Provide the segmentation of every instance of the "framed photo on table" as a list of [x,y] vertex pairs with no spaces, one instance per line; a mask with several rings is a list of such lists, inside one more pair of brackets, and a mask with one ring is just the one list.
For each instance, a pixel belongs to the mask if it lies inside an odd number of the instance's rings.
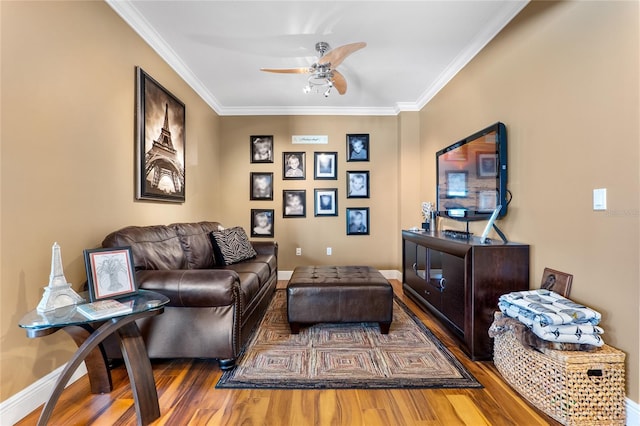
[[541,284],[541,288],[549,290],[568,298],[570,293],[573,275],[562,272],[549,268],[544,268]]
[[84,255],[89,294],[91,302],[103,299],[116,298],[136,294],[138,291],[134,270],[132,251],[130,247],[117,247],[112,248],[88,249],[84,250]]
[[185,202],[185,155],[186,143],[185,132],[186,128],[185,123],[186,112],[185,105],[139,67],[136,68],[136,199],[174,202],[181,203]]

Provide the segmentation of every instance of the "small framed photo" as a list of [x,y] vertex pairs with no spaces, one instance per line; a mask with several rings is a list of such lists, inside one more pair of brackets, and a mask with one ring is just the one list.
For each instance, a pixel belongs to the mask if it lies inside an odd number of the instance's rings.
[[369,208],[346,208],[347,231],[347,235],[369,235]]
[[306,176],[306,152],[283,152],[283,179],[288,180],[297,179],[304,180]]
[[369,134],[347,134],[347,161],[369,161]]
[[557,293],[565,297],[569,297],[572,281],[573,275],[562,272],[549,268],[544,268],[541,284],[541,288],[549,290]]
[[347,198],[369,198],[369,171],[347,171]]
[[283,217],[287,218],[306,217],[306,190],[283,190]]
[[250,200],[273,200],[273,173],[269,172],[250,172]]
[[314,216],[338,216],[337,203],[337,188],[327,188],[325,189],[314,189],[314,195],[315,203]]
[[476,156],[477,174],[479,178],[495,178],[498,176],[497,161],[497,154],[489,152],[479,152]]
[[314,152],[314,179],[337,179],[337,152]]
[[273,135],[260,135],[258,136],[250,136],[250,143],[251,163],[274,163],[273,148]]
[[445,173],[447,177],[446,188],[446,198],[466,198],[468,193],[467,181],[468,179],[468,171],[449,171]]
[[251,209],[251,237],[274,237],[274,209]]
[[133,259],[131,247],[118,247],[112,248],[88,249],[84,250],[84,256],[90,300],[92,302],[103,299],[116,298],[132,295],[137,293],[138,289],[135,277]]

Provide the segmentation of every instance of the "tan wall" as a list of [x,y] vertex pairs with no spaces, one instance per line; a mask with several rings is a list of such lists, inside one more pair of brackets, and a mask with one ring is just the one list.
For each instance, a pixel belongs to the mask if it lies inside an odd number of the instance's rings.
[[[319,116],[263,116],[259,117],[221,117],[221,138],[225,144],[221,167],[224,183],[217,187],[226,203],[222,221],[226,226],[238,225],[250,229],[250,209],[274,209],[275,225],[275,238],[279,245],[279,269],[291,271],[296,265],[311,264],[358,264],[365,263],[380,269],[398,269],[399,262],[398,243],[398,162],[397,117]],[[250,172],[274,172],[274,201],[249,201],[249,188]],[[314,188],[338,188],[338,217],[314,217]],[[370,170],[370,197],[366,199],[346,199],[346,170]],[[275,163],[250,163],[250,135],[274,135]],[[370,207],[370,235],[346,235],[345,211],[346,207]],[[368,133],[370,137],[370,162],[347,162],[346,133]],[[282,192],[286,189],[306,189],[306,218],[283,218],[283,203]],[[337,152],[337,180],[313,180],[314,152]],[[283,180],[283,152],[306,151],[306,180]],[[325,145],[291,144],[291,135],[328,135],[329,143]],[[302,248],[302,256],[295,256],[296,247]],[[332,247],[332,256],[326,256],[326,247]]]
[[[544,266],[574,274],[571,298],[601,311],[606,342],[627,352],[628,397],[639,401],[639,275],[640,243],[639,96],[640,55],[638,17],[638,2],[533,2],[421,111],[423,164],[430,169],[431,183],[435,178],[433,159],[435,151],[499,120],[507,124],[509,141],[509,188],[514,194],[508,215],[499,225],[512,240],[531,244],[532,287],[538,288]],[[608,188],[608,211],[592,211],[592,192],[593,188]],[[423,198],[435,200],[435,185],[429,184],[422,186]],[[461,226],[447,221],[449,227]]]
[[[78,289],[85,279],[82,249],[97,247],[108,232],[129,224],[140,225],[215,218],[222,207],[212,196],[211,182],[218,182],[218,116],[103,2],[4,2],[0,4],[2,37],[1,208],[1,280],[0,401],[15,394],[69,360],[75,349],[71,339],[63,333],[32,340],[17,325],[23,314],[36,307],[49,278],[52,245],[56,240],[61,246],[66,278]],[[134,68],[138,64],[186,105],[187,140],[186,155],[186,204],[175,204],[134,201]]]

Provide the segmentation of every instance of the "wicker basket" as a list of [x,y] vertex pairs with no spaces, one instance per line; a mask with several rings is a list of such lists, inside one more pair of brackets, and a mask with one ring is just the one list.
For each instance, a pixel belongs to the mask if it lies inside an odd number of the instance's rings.
[[563,351],[548,349],[537,350],[523,345],[517,335],[519,326],[523,326],[519,321],[508,319],[505,326],[494,336],[494,360],[495,366],[509,384],[533,405],[553,418],[565,425],[625,425],[625,353],[606,345],[592,351]]

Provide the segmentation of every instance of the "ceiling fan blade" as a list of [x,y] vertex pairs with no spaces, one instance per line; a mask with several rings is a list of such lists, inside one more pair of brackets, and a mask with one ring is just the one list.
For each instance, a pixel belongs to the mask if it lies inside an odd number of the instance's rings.
[[331,63],[331,68],[335,69],[338,65],[342,63],[345,58],[356,51],[366,47],[366,42],[357,42],[337,47],[326,53],[323,57],[318,60],[318,64],[322,64]]
[[288,73],[307,74],[312,72],[312,68],[308,67],[302,67],[298,68],[278,69],[265,68],[261,68],[260,70],[265,72],[278,73]]
[[347,84],[346,80],[342,74],[335,70],[333,70],[332,73],[333,74],[332,79],[333,86],[336,88],[340,95],[342,95],[346,93],[347,88]]

